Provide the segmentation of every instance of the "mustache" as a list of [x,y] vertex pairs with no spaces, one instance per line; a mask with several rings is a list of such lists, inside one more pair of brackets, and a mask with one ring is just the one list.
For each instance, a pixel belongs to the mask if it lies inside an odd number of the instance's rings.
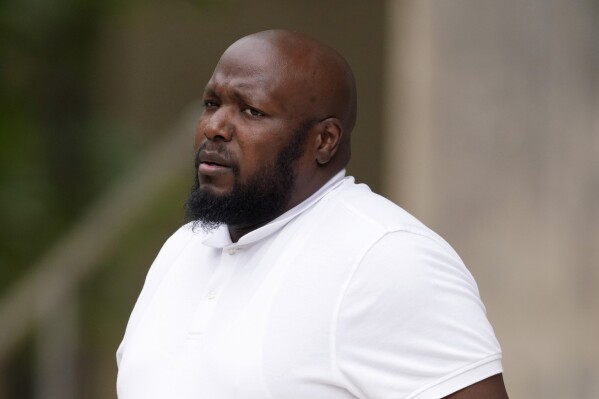
[[236,158],[228,149],[225,143],[219,142],[217,143],[209,141],[204,141],[200,146],[197,151],[195,155],[195,159],[194,163],[195,167],[196,175],[198,174],[198,170],[200,163],[200,154],[203,150],[216,153],[226,161],[235,176],[239,177],[240,172],[240,168]]
[[238,164],[235,158],[224,143],[216,143],[208,141],[204,141],[200,146],[195,154],[195,160],[194,164],[196,169],[199,167],[200,161],[199,157],[201,152],[205,150],[211,152],[216,153],[230,164],[233,169],[238,168]]

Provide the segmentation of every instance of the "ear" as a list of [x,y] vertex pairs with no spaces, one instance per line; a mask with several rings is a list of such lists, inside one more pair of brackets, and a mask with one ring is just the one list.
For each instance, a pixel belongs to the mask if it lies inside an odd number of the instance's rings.
[[337,151],[342,137],[342,129],[340,121],[337,118],[331,117],[323,120],[317,124],[318,134],[316,141],[316,160],[319,165],[327,164],[333,157]]

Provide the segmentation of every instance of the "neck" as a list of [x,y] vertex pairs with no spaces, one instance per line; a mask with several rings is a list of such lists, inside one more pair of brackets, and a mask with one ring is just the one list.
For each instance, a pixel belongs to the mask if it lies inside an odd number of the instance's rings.
[[304,183],[303,186],[296,181],[296,184],[292,192],[294,193],[286,204],[281,210],[265,220],[247,225],[227,225],[227,226],[231,240],[235,243],[242,237],[247,234],[269,223],[300,204],[309,198],[321,189],[329,184],[333,178],[341,171],[339,170],[332,175],[325,178],[327,179],[318,179],[314,178],[308,183]]

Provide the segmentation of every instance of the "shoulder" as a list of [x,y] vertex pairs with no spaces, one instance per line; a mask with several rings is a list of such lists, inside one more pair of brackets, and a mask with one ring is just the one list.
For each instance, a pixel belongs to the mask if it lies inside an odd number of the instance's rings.
[[456,253],[446,241],[411,214],[390,200],[371,191],[367,185],[354,183],[353,177],[348,177],[341,185],[330,194],[330,199],[325,203],[327,219],[334,227],[341,225],[345,229],[356,231],[367,231],[373,238],[372,244],[388,235],[387,240],[406,242],[412,239],[450,253],[457,257]]
[[423,225],[418,220],[406,211],[388,199],[380,195],[375,193],[365,184],[357,184],[352,177],[346,177],[341,185],[331,192],[331,200],[337,209],[352,213],[358,218],[380,226],[384,228],[395,226],[399,224],[406,224]]
[[[347,296],[350,301],[353,295],[362,299],[365,293],[374,293],[373,298],[382,305],[391,303],[398,309],[405,305],[425,304],[434,305],[429,311],[429,316],[435,311],[463,303],[462,308],[455,311],[462,312],[467,307],[484,316],[485,311],[481,301],[475,280],[455,251],[446,243],[429,231],[409,230],[392,230],[384,234],[368,248],[355,271]],[[408,306],[405,311],[412,311]]]

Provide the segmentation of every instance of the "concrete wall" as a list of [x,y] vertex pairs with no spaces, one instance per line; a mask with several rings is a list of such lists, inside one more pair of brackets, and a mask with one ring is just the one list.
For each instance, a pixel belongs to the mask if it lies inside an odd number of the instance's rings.
[[442,234],[457,249],[476,278],[490,317],[503,347],[506,385],[512,398],[599,399],[599,145],[599,51],[598,2],[589,0],[455,0],[450,2],[427,0],[387,1],[387,41],[385,142],[385,190],[390,196]]

